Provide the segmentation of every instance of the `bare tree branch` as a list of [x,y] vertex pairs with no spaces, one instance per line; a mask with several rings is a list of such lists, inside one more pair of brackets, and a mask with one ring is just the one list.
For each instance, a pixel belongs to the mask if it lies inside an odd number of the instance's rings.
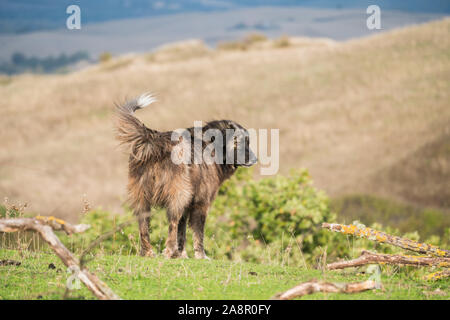
[[412,240],[390,235],[370,228],[360,228],[354,225],[331,224],[327,223],[323,223],[322,227],[328,229],[332,231],[353,235],[358,237],[365,238],[381,243],[385,243],[389,244],[408,250],[423,254],[427,254],[436,256],[441,257],[450,258],[450,251],[442,249],[432,245],[417,242]]
[[372,280],[368,280],[363,282],[355,283],[344,284],[336,283],[318,282],[315,280],[302,283],[282,293],[280,293],[271,298],[273,300],[288,300],[292,299],[306,295],[311,294],[318,292],[337,293],[353,293],[365,291],[379,288],[379,284]]
[[369,264],[379,263],[383,263],[399,265],[425,266],[446,267],[450,267],[450,259],[448,258],[427,257],[417,256],[389,255],[390,254],[379,254],[364,250],[362,252],[360,257],[352,260],[336,262],[327,265],[328,270],[342,269],[352,267],[357,267]]
[[66,266],[74,270],[79,270],[77,276],[97,298],[104,300],[116,300],[120,299],[110,288],[92,273],[85,268],[80,266],[78,259],[68,250],[54,233],[53,230],[62,230],[69,234],[82,232],[90,227],[87,225],[73,225],[63,220],[52,217],[45,217],[39,216],[35,218],[0,219],[0,232],[15,232],[21,230],[28,230],[38,232],[41,236],[49,245]]

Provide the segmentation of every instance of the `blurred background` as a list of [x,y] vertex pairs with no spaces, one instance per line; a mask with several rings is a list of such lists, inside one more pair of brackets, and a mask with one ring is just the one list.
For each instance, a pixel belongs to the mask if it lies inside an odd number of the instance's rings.
[[[429,233],[443,235],[444,228],[449,227],[450,195],[450,1],[393,1],[319,0],[315,1],[223,0],[154,1],[149,0],[55,1],[0,0],[0,197],[8,202],[28,204],[28,211],[77,221],[87,206],[121,213],[126,199],[127,156],[114,139],[112,116],[115,104],[147,91],[155,92],[159,102],[137,114],[152,129],[165,130],[192,126],[194,120],[233,119],[249,128],[280,129],[280,174],[287,174],[290,169],[307,168],[314,182],[314,186],[326,192],[341,222],[357,219],[369,224],[376,221],[406,230],[419,230],[428,220]],[[368,30],[366,9],[370,4],[381,7],[381,30]],[[80,7],[81,29],[66,29],[66,7],[74,4]]]

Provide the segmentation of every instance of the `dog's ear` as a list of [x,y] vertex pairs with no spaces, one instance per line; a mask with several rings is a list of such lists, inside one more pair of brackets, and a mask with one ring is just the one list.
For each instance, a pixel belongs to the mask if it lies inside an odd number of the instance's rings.
[[235,130],[239,130],[242,128],[239,128],[232,120],[230,123],[231,128]]

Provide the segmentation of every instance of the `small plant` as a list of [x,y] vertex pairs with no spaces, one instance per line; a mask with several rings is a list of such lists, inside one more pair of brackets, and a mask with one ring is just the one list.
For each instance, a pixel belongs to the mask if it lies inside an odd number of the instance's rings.
[[244,38],[244,42],[250,45],[258,42],[262,42],[267,41],[267,37],[263,34],[259,33],[251,33]]
[[222,50],[239,50],[243,51],[249,49],[253,45],[256,43],[267,41],[267,37],[263,34],[257,33],[251,33],[245,37],[241,40],[234,41],[222,42],[218,44],[217,49]]
[[289,47],[291,44],[290,40],[288,36],[282,36],[275,40],[274,39],[274,44],[273,42],[274,47],[278,48],[282,48]]
[[110,71],[115,70],[126,67],[126,66],[130,65],[133,61],[133,59],[129,58],[119,58],[121,59],[116,59],[113,61],[102,66],[102,70],[105,71]]
[[218,44],[217,49],[220,50],[239,50],[244,51],[248,49],[248,44],[245,43],[241,41],[229,41],[227,42],[222,42]]
[[[0,233],[0,247],[23,250],[29,247],[31,242],[36,237],[34,237],[26,232],[21,231],[12,234],[8,233]],[[5,218],[7,219],[25,217],[25,211],[27,207],[27,203],[21,204],[15,204],[10,202],[8,198],[5,197],[3,204],[4,205],[0,205],[0,218]]]
[[105,63],[111,60],[112,58],[112,54],[109,52],[105,52],[101,53],[99,57],[99,61],[102,63]]
[[146,60],[149,62],[167,62],[188,60],[194,58],[204,57],[209,55],[212,53],[211,50],[203,41],[194,39],[185,41],[168,44],[155,49],[155,51],[146,55]]

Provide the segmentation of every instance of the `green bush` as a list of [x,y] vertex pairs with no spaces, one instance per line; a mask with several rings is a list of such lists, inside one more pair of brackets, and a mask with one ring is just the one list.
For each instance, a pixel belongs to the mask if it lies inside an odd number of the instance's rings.
[[100,54],[99,59],[100,62],[103,63],[110,61],[112,58],[112,54],[109,52],[104,52]]
[[[287,177],[280,175],[266,178],[256,181],[251,179],[251,171],[242,171],[223,185],[211,211],[212,216],[221,218],[222,224],[219,226],[229,233],[234,240],[241,240],[240,247],[250,247],[260,244],[273,247],[278,247],[280,251],[289,250],[293,251],[301,249],[303,254],[310,258],[311,254],[317,254],[321,247],[325,246],[333,235],[322,229],[320,225],[324,222],[331,222],[336,219],[329,209],[328,200],[324,193],[312,187],[310,176],[306,170],[294,171]],[[296,246],[288,250],[290,244]],[[253,245],[248,239],[253,240]]]
[[251,33],[244,37],[243,42],[244,42],[251,45],[252,44],[259,42],[263,42],[268,40],[268,39],[264,34],[258,33]]
[[282,36],[275,40],[274,39],[274,44],[273,42],[274,47],[278,48],[282,48],[289,47],[291,44],[291,42],[288,36]]
[[240,50],[244,51],[248,49],[248,44],[244,42],[240,41],[227,41],[225,42],[221,42],[217,45],[217,49],[220,50]]

